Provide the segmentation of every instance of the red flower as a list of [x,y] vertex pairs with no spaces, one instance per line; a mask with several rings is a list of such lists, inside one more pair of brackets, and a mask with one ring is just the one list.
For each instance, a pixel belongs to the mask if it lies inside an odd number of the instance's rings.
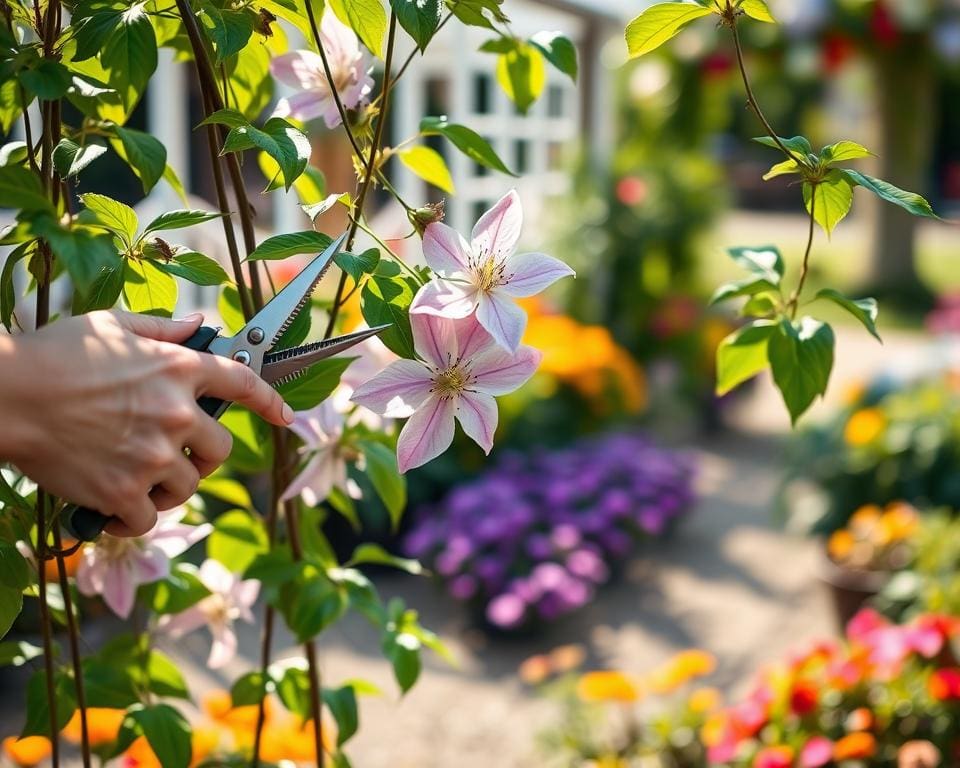
[[795,682],[790,697],[790,708],[792,712],[802,717],[812,713],[816,710],[818,703],[818,694],[819,688],[813,681],[800,679]]
[[822,53],[824,70],[829,75],[836,74],[852,56],[854,52],[854,44],[848,37],[838,34],[829,34],[824,41]]
[[928,681],[928,693],[935,699],[939,701],[953,701],[960,700],[960,668],[945,668],[934,671]]
[[764,748],[756,756],[753,763],[753,768],[791,768],[793,763],[794,751],[791,747],[782,745]]
[[870,27],[874,37],[881,46],[889,48],[897,44],[899,40],[899,29],[891,12],[883,0],[878,0],[875,5],[870,22]]
[[623,204],[629,206],[641,205],[647,198],[649,190],[648,184],[641,178],[636,176],[629,176],[620,180],[616,187],[616,195],[618,200]]

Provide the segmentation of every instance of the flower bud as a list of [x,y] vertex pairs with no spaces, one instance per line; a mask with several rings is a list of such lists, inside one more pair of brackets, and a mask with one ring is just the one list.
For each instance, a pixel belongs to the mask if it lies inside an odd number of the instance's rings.
[[154,237],[144,243],[141,255],[141,258],[152,260],[160,260],[168,262],[174,259],[176,255],[174,248],[168,243],[159,237]]
[[418,233],[422,237],[428,225],[443,221],[445,214],[445,201],[439,201],[441,202],[428,204],[423,207],[415,210],[408,211],[408,218]]

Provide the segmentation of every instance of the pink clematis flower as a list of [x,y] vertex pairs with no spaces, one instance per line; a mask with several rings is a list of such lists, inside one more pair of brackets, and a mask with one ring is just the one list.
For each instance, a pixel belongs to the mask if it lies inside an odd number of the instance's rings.
[[348,480],[346,463],[341,444],[344,428],[344,417],[330,398],[312,409],[297,413],[294,422],[288,427],[304,441],[299,453],[311,456],[305,467],[284,492],[281,499],[288,500],[300,495],[308,505],[315,506],[324,501],[335,487],[343,490],[351,496],[356,496],[356,486]]
[[87,596],[100,595],[109,608],[121,618],[128,618],[132,610],[138,586],[158,581],[170,574],[170,561],[207,536],[212,530],[212,526],[206,523],[195,526],[180,523],[187,512],[183,507],[159,514],[157,525],[145,535],[135,538],[122,538],[104,534],[95,542],[84,547],[76,576],[78,591]]
[[392,418],[410,417],[400,434],[397,449],[399,470],[403,472],[422,465],[443,453],[450,445],[454,437],[455,419],[460,421],[465,433],[488,453],[491,449],[498,420],[497,406],[494,397],[515,391],[533,375],[542,357],[540,351],[521,345],[514,354],[502,351],[474,317],[456,321],[431,315],[411,314],[415,350],[422,360],[399,360],[355,390],[352,400],[377,413]]
[[[294,96],[279,99],[274,115],[280,117],[291,117],[305,122],[322,117],[328,128],[334,128],[342,122],[320,55],[308,50],[297,50],[272,59],[270,67],[273,76],[282,83],[298,90]],[[331,10],[323,14],[320,26],[320,35],[324,51],[327,55],[333,77],[333,86],[337,91],[345,108],[352,109],[366,103],[374,85],[370,72],[369,60],[353,31],[338,20]]]
[[411,314],[428,314],[457,319],[467,317],[475,312],[480,323],[504,349],[512,352],[517,350],[526,326],[526,314],[513,300],[538,294],[559,279],[576,273],[558,259],[539,253],[514,254],[522,226],[522,210],[518,194],[512,190],[480,218],[474,228],[470,245],[453,228],[439,222],[428,225],[423,240],[424,257],[429,267],[439,276],[418,292],[411,308]]
[[231,572],[219,561],[208,559],[199,568],[199,579],[212,593],[184,612],[162,618],[159,627],[176,638],[205,626],[209,627],[213,638],[208,664],[213,669],[221,668],[232,660],[236,653],[237,639],[233,627],[235,620],[240,619],[254,624],[255,619],[250,609],[258,597],[260,585],[256,579],[244,580]]

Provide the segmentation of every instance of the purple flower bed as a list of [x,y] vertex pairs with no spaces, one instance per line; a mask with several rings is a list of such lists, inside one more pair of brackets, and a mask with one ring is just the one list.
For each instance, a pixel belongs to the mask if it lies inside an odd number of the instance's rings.
[[439,506],[419,510],[416,523],[403,544],[408,555],[420,559],[444,581],[452,597],[479,605],[490,624],[508,631],[541,621],[552,621],[589,603],[597,587],[609,580],[612,566],[628,557],[642,539],[660,535],[693,502],[693,463],[684,455],[660,449],[640,435],[618,433],[579,442],[563,450],[507,455],[479,478],[452,491]]

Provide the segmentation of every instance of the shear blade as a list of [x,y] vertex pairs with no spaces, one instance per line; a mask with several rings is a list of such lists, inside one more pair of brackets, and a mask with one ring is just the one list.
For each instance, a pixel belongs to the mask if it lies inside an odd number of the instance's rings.
[[341,353],[370,338],[379,334],[391,326],[387,324],[311,344],[271,353],[264,355],[261,377],[268,383],[277,386],[300,376],[316,363]]

